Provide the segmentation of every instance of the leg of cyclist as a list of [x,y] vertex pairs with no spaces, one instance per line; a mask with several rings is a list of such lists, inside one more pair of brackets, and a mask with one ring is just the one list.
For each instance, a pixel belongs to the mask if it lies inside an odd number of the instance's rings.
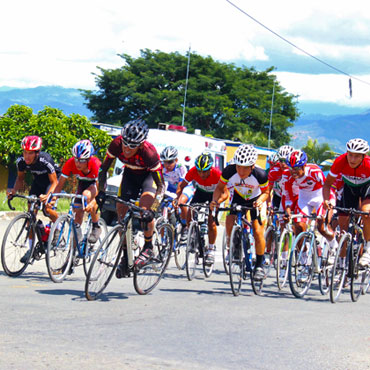
[[[361,219],[363,220],[363,224],[364,238],[366,242],[365,247],[364,245],[364,250],[359,262],[360,266],[364,267],[368,267],[370,264],[370,218],[369,216],[365,216]],[[361,211],[368,212],[370,212],[370,187],[369,185],[367,192],[367,196],[361,203]]]

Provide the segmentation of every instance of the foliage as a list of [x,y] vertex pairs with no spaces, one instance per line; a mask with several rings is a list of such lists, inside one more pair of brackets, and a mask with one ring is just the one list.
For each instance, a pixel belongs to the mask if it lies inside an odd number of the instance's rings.
[[[242,136],[260,132],[267,137],[269,128],[273,87],[275,83],[275,89],[271,137],[277,146],[289,142],[288,128],[292,126],[298,115],[293,96],[285,92],[271,73],[273,68],[260,72],[243,67],[217,62],[210,57],[201,57],[195,53],[191,53],[186,105],[185,124],[190,132],[200,128],[203,134],[210,134],[230,140],[238,131]],[[83,94],[87,102],[87,106],[94,114],[94,119],[100,122],[122,125],[133,118],[144,117],[150,127],[157,127],[159,122],[181,124],[185,89],[188,58],[178,53],[167,53],[145,49],[141,51],[141,56],[135,59],[126,54],[120,55],[124,61],[124,65],[117,69],[100,69],[101,74],[96,76],[97,91],[85,90]]]
[[14,163],[15,159],[20,156],[22,152],[20,144],[23,137],[29,135],[39,135],[43,140],[43,145],[42,149],[50,154],[56,162],[61,164],[71,157],[71,147],[78,141],[84,139],[90,139],[97,151],[96,155],[102,159],[107,147],[111,140],[110,136],[104,132],[92,126],[89,120],[84,116],[73,114],[66,116],[61,110],[53,108],[46,107],[37,114],[33,114],[32,109],[22,105],[12,105],[0,119],[0,161],[3,165],[8,166]]
[[301,150],[305,151],[308,157],[308,162],[313,163],[320,164],[325,160],[333,158],[335,154],[330,147],[328,143],[318,144],[318,143],[317,139],[313,140],[309,138],[306,144]]

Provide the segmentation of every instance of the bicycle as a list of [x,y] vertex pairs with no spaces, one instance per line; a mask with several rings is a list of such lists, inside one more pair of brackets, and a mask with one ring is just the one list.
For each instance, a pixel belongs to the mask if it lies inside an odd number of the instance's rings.
[[[231,288],[234,296],[238,296],[240,293],[242,281],[247,279],[247,274],[249,271],[253,292],[257,295],[261,295],[264,281],[264,279],[260,280],[254,279],[254,270],[256,258],[254,239],[252,232],[252,224],[246,219],[245,215],[246,211],[256,209],[252,207],[237,205],[233,205],[230,207],[222,208],[218,208],[218,211],[236,211],[236,218],[231,233],[229,251],[229,276]],[[258,214],[258,222],[262,225],[259,213]],[[216,223],[218,225],[217,217],[215,217]]]
[[193,280],[196,274],[197,267],[199,264],[199,259],[202,258],[202,264],[203,272],[206,278],[210,277],[213,271],[214,266],[214,262],[210,264],[206,262],[206,254],[209,249],[208,230],[209,208],[208,202],[202,203],[196,203],[188,205],[181,204],[180,207],[186,207],[190,208],[191,214],[191,221],[189,227],[186,249],[186,272],[188,280]]
[[[88,237],[92,229],[92,224],[91,215],[89,214],[86,221],[81,225],[82,231],[82,237],[79,242],[75,221],[73,209],[81,207],[84,209],[86,205],[86,197],[80,194],[55,193],[50,195],[50,197],[67,198],[71,200],[69,210],[67,214],[59,216],[51,229],[47,248],[46,263],[49,276],[52,281],[56,283],[61,283],[67,275],[73,273],[74,269],[79,265],[81,259],[83,266],[85,275],[87,276],[89,265],[96,251],[96,247],[107,233],[107,226],[105,222],[101,217],[99,220],[99,225],[102,231],[101,235],[97,243],[93,244],[88,242]],[[75,205],[75,199],[80,199],[83,205]]]
[[14,211],[15,209],[11,204],[12,199],[17,198],[26,199],[29,205],[29,210],[14,217],[8,226],[5,232],[2,243],[1,252],[1,260],[3,269],[6,274],[11,277],[16,277],[22,274],[26,269],[29,264],[33,264],[34,261],[42,259],[47,249],[47,235],[42,233],[43,224],[41,219],[37,220],[36,215],[37,211],[42,210],[47,217],[42,203],[39,198],[34,195],[27,196],[16,194],[7,200],[9,208]]
[[[349,215],[349,223],[347,231],[342,231],[342,235],[340,239],[336,253],[332,270],[330,289],[330,299],[332,303],[336,303],[338,301],[344,287],[346,280],[351,280],[350,285],[350,292],[352,301],[356,302],[365,289],[367,290],[369,269],[363,269],[357,264],[362,254],[364,243],[363,231],[360,224],[360,220],[357,216],[364,215],[369,215],[369,213],[350,208],[334,207],[332,208]],[[344,261],[340,256],[345,255]]]
[[128,207],[128,210],[124,218],[117,223],[107,234],[100,245],[91,263],[85,284],[85,295],[88,300],[96,300],[103,292],[108,285],[115,272],[120,260],[122,254],[126,253],[129,271],[129,273],[133,272],[133,281],[136,292],[141,295],[150,293],[157,286],[165,271],[169,262],[171,256],[173,241],[173,231],[172,226],[167,223],[162,223],[154,229],[153,238],[152,242],[154,255],[149,259],[145,265],[140,268],[135,266],[136,255],[140,248],[135,244],[135,240],[130,235],[130,225],[134,219],[140,219],[142,213],[145,209],[135,205],[133,202],[127,202],[114,195],[107,195],[107,197]]
[[172,203],[173,199],[169,197],[165,197],[162,202],[161,207],[161,211],[160,215],[156,220],[156,225],[163,222],[168,223],[173,227],[174,236],[173,251],[176,267],[180,270],[185,269],[186,261],[186,244],[180,243],[181,231],[183,227],[184,227],[178,214],[177,210],[172,207]]
[[297,298],[303,298],[310,288],[315,275],[317,275],[319,282],[320,290],[324,291],[324,287],[320,287],[327,282],[323,272],[328,270],[322,269],[321,252],[322,248],[316,236],[316,226],[317,214],[313,212],[310,216],[303,216],[310,220],[307,230],[300,233],[296,238],[290,254],[289,265],[289,271],[288,275],[290,288],[293,295]]

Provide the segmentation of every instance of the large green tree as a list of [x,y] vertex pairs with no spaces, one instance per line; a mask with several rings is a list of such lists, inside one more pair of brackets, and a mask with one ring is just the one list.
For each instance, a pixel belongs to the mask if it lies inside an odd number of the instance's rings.
[[74,113],[67,117],[61,110],[53,108],[46,107],[35,115],[30,107],[19,105],[12,105],[4,115],[0,117],[0,163],[6,166],[13,164],[15,158],[22,154],[21,145],[21,141],[24,136],[33,135],[39,135],[43,140],[43,150],[47,151],[57,163],[62,163],[71,156],[71,149],[76,142],[83,139],[90,139],[97,151],[96,155],[102,158],[111,139],[109,135],[102,131],[92,126],[89,120],[85,117]]
[[[272,120],[271,138],[277,146],[289,142],[288,128],[292,126],[298,115],[293,96],[284,91],[272,73],[273,67],[260,73],[253,69],[215,61],[210,57],[203,57],[191,52],[186,105],[185,124],[191,133],[194,129],[202,129],[201,133],[232,140],[236,133],[249,136],[251,132],[268,137],[273,89],[275,90]],[[97,91],[87,90],[83,92],[87,106],[94,114],[93,119],[101,122],[121,125],[133,118],[144,117],[150,127],[156,127],[159,122],[181,124],[186,80],[188,57],[177,53],[166,53],[147,49],[141,51],[141,56],[135,59],[126,54],[121,55],[125,65],[117,69],[100,69],[100,74],[96,76]]]

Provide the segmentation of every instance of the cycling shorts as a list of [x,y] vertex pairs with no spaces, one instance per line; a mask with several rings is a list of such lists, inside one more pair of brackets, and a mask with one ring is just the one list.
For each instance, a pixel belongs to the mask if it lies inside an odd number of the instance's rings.
[[122,178],[121,184],[118,192],[118,196],[125,201],[134,200],[138,199],[140,194],[146,192],[153,193],[154,198],[156,191],[156,186],[151,172],[147,172],[140,174],[134,173],[125,168]]
[[[345,183],[343,188],[343,192],[340,204],[344,208],[353,208],[358,209],[359,207],[359,203],[360,199],[362,200],[369,199],[370,197],[370,184],[367,184],[360,186],[353,187],[349,186]],[[339,215],[345,215],[347,214],[341,213],[339,211]]]
[[[91,186],[93,186],[95,187],[95,191],[97,194],[97,190],[96,181],[85,181],[79,180],[78,183],[76,194],[81,194],[87,189]],[[75,204],[82,204],[82,203],[81,199],[76,199],[74,203]]]
[[315,191],[305,192],[300,192],[299,195],[297,205],[297,213],[302,214],[302,218],[297,218],[295,222],[305,222],[304,216],[309,216],[315,209],[317,216],[322,216],[326,213],[323,207],[323,200],[322,189],[319,189]]
[[199,203],[204,203],[208,201],[209,203],[212,201],[213,193],[211,192],[206,192],[199,189],[198,188],[195,192],[190,204]]
[[31,188],[29,194],[30,195],[35,195],[38,197],[42,194],[46,194],[51,185],[49,181],[47,182],[38,182],[34,181],[31,186]]
[[[252,199],[246,200],[237,193],[235,191],[232,200],[231,205],[235,204],[248,207],[253,207],[253,203],[259,198],[257,197],[256,197]],[[250,213],[250,217],[252,221],[257,219],[257,213],[256,209],[253,209],[249,211]],[[238,213],[235,211],[230,211],[231,216],[232,215],[236,215]],[[261,219],[263,218],[261,213]],[[266,207],[264,207],[265,209],[266,211]],[[266,203],[263,204],[266,205]]]

